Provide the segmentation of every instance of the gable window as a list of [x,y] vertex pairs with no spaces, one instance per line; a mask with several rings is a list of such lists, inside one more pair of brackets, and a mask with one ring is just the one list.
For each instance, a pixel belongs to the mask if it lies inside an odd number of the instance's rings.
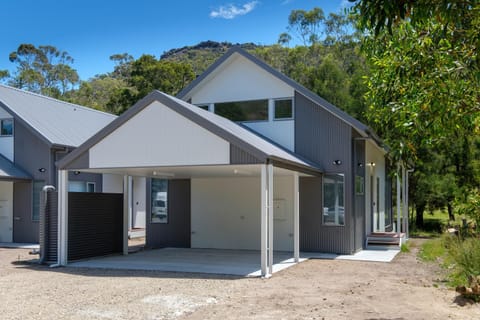
[[293,117],[293,104],[292,99],[279,99],[274,101],[274,118],[275,120],[288,119],[292,119]]
[[343,174],[325,174],[323,180],[323,224],[330,225],[334,225],[341,226],[345,225],[344,193],[344,178]]
[[0,120],[0,136],[12,136],[13,134],[13,119],[4,119]]
[[32,221],[39,221],[40,219],[40,195],[45,184],[45,181],[35,181],[33,182],[32,195]]
[[215,103],[215,113],[233,121],[268,121],[268,99],[263,100],[240,101],[235,102]]
[[196,106],[207,111],[209,110],[209,105],[198,105]]
[[151,223],[168,223],[168,180],[164,179],[158,179],[152,178],[151,183]]

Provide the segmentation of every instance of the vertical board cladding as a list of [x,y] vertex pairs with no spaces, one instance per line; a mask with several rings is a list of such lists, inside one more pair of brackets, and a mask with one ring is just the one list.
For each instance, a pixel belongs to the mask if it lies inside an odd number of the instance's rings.
[[322,179],[319,177],[309,178],[311,177],[301,177],[299,186],[300,190],[300,250],[310,252],[324,252],[346,254],[352,253],[352,250],[350,230],[347,226],[331,226],[322,224],[322,215],[323,211],[322,196]]
[[40,220],[39,232],[40,242],[40,262],[49,264],[57,262],[58,234],[58,193],[54,191],[50,191],[47,193],[42,193],[41,199]]
[[[20,121],[15,120],[14,139],[14,164],[32,176],[33,180],[41,181],[45,181],[45,184],[55,184],[54,177],[54,173],[51,167],[51,152],[50,148],[45,141],[35,134]],[[32,191],[33,186],[31,182],[14,182],[14,198],[13,203],[14,211],[13,238],[14,242],[27,243],[38,243],[39,239],[39,222],[32,219],[32,210],[33,206]],[[46,170],[39,170],[42,168]]]
[[240,148],[234,145],[230,144],[230,164],[257,164],[262,162],[254,156]]
[[33,187],[32,182],[14,182],[13,187],[13,214],[14,218],[13,223],[13,241],[20,243],[38,243],[39,239],[39,228],[38,230],[39,221],[32,221],[32,206],[33,208],[32,191]]
[[151,216],[152,204],[151,197],[151,180],[147,178],[147,201],[146,210],[147,214],[146,223],[146,247],[151,248],[173,247],[190,248],[191,244],[191,194],[190,179],[173,179],[168,181],[168,197],[167,201],[168,211],[168,223],[151,223]]
[[123,249],[123,194],[89,193],[72,192],[68,194],[68,208],[69,212],[68,223],[68,261],[75,260],[117,253],[121,253]]
[[365,140],[356,140],[354,144],[354,169],[355,173],[354,180],[354,201],[355,219],[354,223],[355,233],[354,251],[358,251],[362,249],[365,243],[366,238],[365,201],[365,170],[366,166],[365,161]]
[[[295,96],[295,152],[300,155],[316,163],[327,173],[333,173],[344,174],[345,182],[345,226],[327,226],[317,222],[313,225],[305,225],[301,220],[300,229],[304,240],[302,250],[320,251],[349,254],[354,252],[354,227],[355,218],[353,192],[354,180],[352,170],[353,147],[352,142],[352,127],[348,124],[301,94],[296,91]],[[321,201],[322,185],[320,178],[316,183],[303,181],[300,185],[300,213],[306,224],[311,218],[313,223],[318,218],[306,217],[310,215],[321,215],[323,205]],[[311,192],[301,195],[309,188],[316,188],[316,199],[308,196]],[[341,164],[335,164],[335,160],[340,160]],[[302,208],[306,211],[302,213]]]

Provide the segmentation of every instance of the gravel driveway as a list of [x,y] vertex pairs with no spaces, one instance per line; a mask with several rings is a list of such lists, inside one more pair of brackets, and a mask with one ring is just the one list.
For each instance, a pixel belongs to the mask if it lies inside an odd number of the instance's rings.
[[327,260],[310,260],[276,274],[271,279],[243,278],[198,274],[70,268],[50,268],[34,264],[27,249],[0,249],[0,319],[257,319],[480,319],[480,307],[466,302],[458,297],[454,291],[444,288],[442,271],[434,265],[421,262],[416,259],[416,241],[411,241],[412,252],[398,255],[391,263]]

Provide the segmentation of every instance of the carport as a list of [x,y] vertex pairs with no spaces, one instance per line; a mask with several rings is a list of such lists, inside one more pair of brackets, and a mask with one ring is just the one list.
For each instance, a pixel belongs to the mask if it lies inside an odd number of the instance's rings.
[[[180,181],[189,182],[181,194],[189,204],[191,244],[193,252],[203,249],[216,249],[217,258],[212,260],[214,264],[221,265],[220,260],[243,256],[240,252],[259,255],[258,262],[261,275],[268,278],[274,271],[274,242],[281,243],[280,248],[288,246],[293,263],[299,261],[299,176],[319,176],[320,170],[310,163],[260,137],[237,124],[163,93],[155,91],[139,102],[101,131],[59,162],[58,205],[58,264],[63,265],[69,264],[68,229],[69,209],[68,198],[68,171],[77,171],[119,175],[123,177],[123,254],[128,255],[128,212],[129,176],[144,177],[148,179],[164,179],[174,184]],[[159,232],[167,232],[174,224],[172,211],[172,220],[162,225]],[[180,192],[172,193],[172,199],[168,193],[169,204]],[[274,226],[283,221],[282,227],[275,233]],[[282,199],[274,199],[277,191],[283,193]],[[190,258],[200,260],[199,256],[194,254]],[[157,263],[162,264],[160,255]],[[236,214],[230,216],[230,211]]]

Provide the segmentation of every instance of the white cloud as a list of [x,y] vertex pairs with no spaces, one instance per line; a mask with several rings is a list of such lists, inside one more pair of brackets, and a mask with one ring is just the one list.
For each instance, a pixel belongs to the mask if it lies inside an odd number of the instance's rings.
[[253,1],[246,3],[240,7],[235,6],[237,5],[231,4],[221,6],[217,9],[211,11],[210,16],[212,18],[234,19],[235,17],[240,15],[244,15],[254,10],[258,3],[258,1]]

